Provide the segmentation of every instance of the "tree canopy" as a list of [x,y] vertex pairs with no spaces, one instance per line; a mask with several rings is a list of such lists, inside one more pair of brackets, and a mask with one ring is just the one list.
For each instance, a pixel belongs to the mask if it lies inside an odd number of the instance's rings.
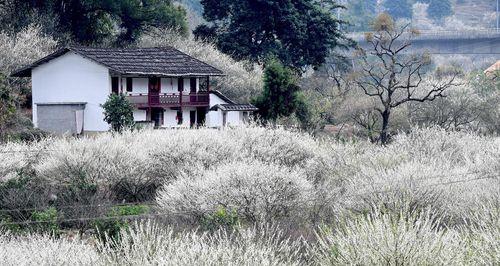
[[3,8],[8,11],[2,24],[8,25],[16,31],[33,22],[40,22],[40,16],[52,21],[54,32],[49,33],[53,35],[69,34],[76,42],[84,44],[99,43],[111,39],[119,44],[125,44],[134,42],[141,32],[149,26],[168,27],[176,28],[182,33],[187,33],[186,14],[185,10],[174,5],[172,0],[46,0],[42,1],[36,0],[5,0],[9,2]]
[[[340,7],[334,3],[328,4],[324,2],[320,5],[317,0],[243,0],[239,1],[229,0],[201,0],[204,7],[204,17],[209,23],[211,30],[204,26],[195,32],[198,38],[204,38],[209,37],[214,40],[220,50],[231,55],[238,60],[246,59],[262,64],[271,57],[277,58],[286,65],[298,69],[308,66],[319,66],[325,62],[325,58],[329,56],[333,48],[344,47],[347,40],[340,27],[344,22],[335,19],[332,15],[334,10]],[[216,36],[200,36],[199,34],[212,33]]]

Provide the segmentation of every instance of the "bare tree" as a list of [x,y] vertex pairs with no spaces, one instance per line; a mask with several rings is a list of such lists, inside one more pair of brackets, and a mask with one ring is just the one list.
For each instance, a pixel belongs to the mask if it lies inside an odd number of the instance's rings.
[[380,113],[382,121],[379,140],[383,145],[388,142],[388,133],[392,110],[408,102],[423,102],[432,101],[440,97],[445,97],[442,92],[455,85],[458,76],[458,72],[449,73],[446,77],[440,77],[431,83],[427,91],[417,90],[422,84],[431,62],[429,54],[410,54],[408,51],[414,38],[419,33],[408,25],[397,27],[391,17],[387,14],[381,14],[375,21],[373,27],[375,31],[365,34],[369,49],[358,48],[360,64],[355,69],[355,83],[367,96],[379,98],[380,104],[374,108]]

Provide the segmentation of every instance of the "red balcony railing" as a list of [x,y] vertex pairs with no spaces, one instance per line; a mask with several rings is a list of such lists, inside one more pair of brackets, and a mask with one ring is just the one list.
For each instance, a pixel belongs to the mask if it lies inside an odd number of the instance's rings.
[[181,95],[173,93],[149,94],[131,93],[127,94],[127,98],[130,102],[136,106],[141,107],[168,107],[191,106],[204,106],[209,105],[209,93],[199,93],[191,93],[186,95],[182,94],[182,100],[180,96]]

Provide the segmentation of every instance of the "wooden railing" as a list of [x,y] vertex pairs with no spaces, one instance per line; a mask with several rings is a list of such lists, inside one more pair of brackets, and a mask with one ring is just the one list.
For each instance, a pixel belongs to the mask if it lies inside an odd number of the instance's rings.
[[209,104],[209,94],[201,92],[202,93],[198,93],[182,94],[182,100],[180,95],[176,93],[145,94],[139,93],[128,93],[127,98],[131,103],[137,106],[145,107],[164,106],[173,106],[171,107],[180,106],[201,106]]

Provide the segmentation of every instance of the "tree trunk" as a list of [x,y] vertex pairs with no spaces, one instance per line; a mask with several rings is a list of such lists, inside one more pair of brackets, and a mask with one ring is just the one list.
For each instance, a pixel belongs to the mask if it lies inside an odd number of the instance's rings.
[[390,108],[386,108],[382,114],[382,128],[380,134],[380,140],[382,145],[384,145],[388,143],[388,131],[390,115],[391,111]]

